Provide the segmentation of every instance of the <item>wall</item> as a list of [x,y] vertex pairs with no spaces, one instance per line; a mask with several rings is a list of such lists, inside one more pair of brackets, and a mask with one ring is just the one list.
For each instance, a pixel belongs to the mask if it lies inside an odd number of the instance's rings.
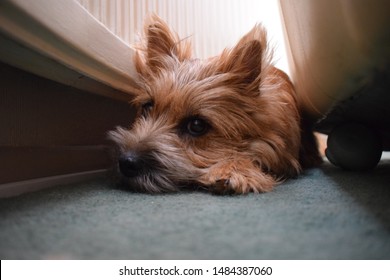
[[110,168],[111,164],[106,133],[117,125],[129,126],[133,117],[133,111],[127,103],[92,94],[39,77],[4,64],[0,63],[0,75],[1,79],[0,96],[0,127],[2,131],[0,135],[0,184],[52,176]]

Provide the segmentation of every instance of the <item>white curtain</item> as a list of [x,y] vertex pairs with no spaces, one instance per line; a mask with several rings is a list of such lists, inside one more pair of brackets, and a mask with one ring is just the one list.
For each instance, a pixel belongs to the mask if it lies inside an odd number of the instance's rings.
[[[279,51],[284,52],[284,44],[277,0],[119,0],[115,1],[107,0],[78,0],[87,10],[103,24],[124,41],[130,45],[135,42],[143,26],[144,17],[151,12],[156,13],[166,21],[182,38],[190,36],[195,56],[201,58],[213,56],[221,52],[224,48],[233,46],[238,39],[252,28],[255,23],[262,21],[268,30],[270,38]],[[284,54],[276,56],[280,63],[284,64]],[[281,68],[286,68],[283,64]]]

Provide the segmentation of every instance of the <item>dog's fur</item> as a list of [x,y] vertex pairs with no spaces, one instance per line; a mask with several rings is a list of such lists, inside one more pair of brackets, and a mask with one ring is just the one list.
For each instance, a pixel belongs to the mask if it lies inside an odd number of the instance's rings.
[[303,168],[315,165],[321,161],[313,135],[303,123],[293,86],[286,74],[272,65],[272,50],[267,46],[266,30],[258,24],[238,42],[234,48],[224,50],[219,56],[204,60],[192,58],[188,40],[180,40],[158,16],[151,16],[146,24],[142,44],[137,49],[134,62],[140,77],[140,92],[136,94],[133,102],[139,111],[135,121],[130,129],[119,128],[109,133],[109,137],[119,146],[119,170],[125,175],[127,184],[138,191],[155,192],[178,191],[182,185],[198,185],[219,193],[269,192],[276,183],[284,179],[297,176]]

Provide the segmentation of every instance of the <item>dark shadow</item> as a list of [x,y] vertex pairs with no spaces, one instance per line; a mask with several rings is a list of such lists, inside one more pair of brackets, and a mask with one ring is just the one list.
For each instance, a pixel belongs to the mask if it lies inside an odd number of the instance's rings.
[[337,183],[341,190],[348,194],[357,202],[365,208],[390,232],[390,157],[387,156],[386,158],[382,159],[378,165],[374,170],[367,172],[351,172],[340,169],[328,163],[321,167],[326,175]]

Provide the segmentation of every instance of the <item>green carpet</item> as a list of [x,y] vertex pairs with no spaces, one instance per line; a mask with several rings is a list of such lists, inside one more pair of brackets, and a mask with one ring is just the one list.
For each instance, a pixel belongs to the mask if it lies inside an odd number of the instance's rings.
[[7,259],[390,259],[390,158],[385,158],[374,172],[361,174],[344,172],[326,163],[319,169],[311,169],[297,179],[286,181],[270,193],[257,195],[253,194],[241,196],[217,196],[202,192],[187,192],[163,195],[153,195],[132,193],[114,188],[106,180],[94,181],[84,184],[57,187],[12,198],[0,199],[0,259]]

